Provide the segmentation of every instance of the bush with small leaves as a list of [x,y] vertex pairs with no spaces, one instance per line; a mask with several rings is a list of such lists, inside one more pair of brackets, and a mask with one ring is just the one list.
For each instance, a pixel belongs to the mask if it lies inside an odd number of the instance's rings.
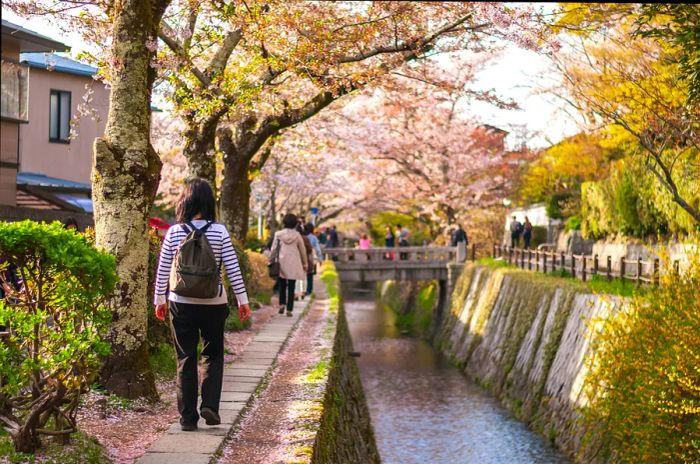
[[590,372],[586,379],[586,391],[589,401],[582,414],[587,431],[584,449],[596,454],[599,461],[622,463],[700,463],[700,310],[700,256],[697,252],[690,255],[688,266],[679,272],[671,271],[661,276],[661,285],[650,291],[635,295],[626,310],[618,312],[606,320],[595,320],[593,326],[596,332],[592,346],[594,355],[589,360]]
[[98,371],[101,357],[109,353],[109,346],[104,340],[111,318],[111,312],[106,305],[107,297],[115,288],[117,281],[114,256],[98,250],[81,234],[65,229],[57,222],[49,225],[28,221],[10,223],[0,221],[0,271],[0,275],[7,276],[5,270],[11,262],[16,268],[20,284],[2,281],[6,296],[0,302],[0,325],[6,325],[8,334],[0,343],[0,422],[10,435],[18,452],[31,452],[40,446],[40,435],[54,436],[66,440],[76,429],[76,411],[81,393],[89,387]]

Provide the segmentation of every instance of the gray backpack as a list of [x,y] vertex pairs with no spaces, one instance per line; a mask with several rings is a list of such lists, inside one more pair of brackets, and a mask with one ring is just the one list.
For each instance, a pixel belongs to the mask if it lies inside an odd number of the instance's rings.
[[220,267],[212,248],[205,234],[212,222],[209,222],[199,230],[189,221],[186,226],[181,224],[187,235],[176,252],[170,274],[170,290],[180,296],[198,298],[213,298],[219,295]]

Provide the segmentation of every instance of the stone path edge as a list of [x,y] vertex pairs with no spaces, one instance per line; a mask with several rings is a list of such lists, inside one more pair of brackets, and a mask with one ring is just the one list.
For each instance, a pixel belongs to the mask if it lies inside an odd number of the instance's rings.
[[[223,450],[232,437],[239,431],[241,420],[267,388],[276,367],[279,354],[286,348],[299,326],[310,310],[315,299],[313,294],[305,301],[305,305],[300,315],[290,329],[285,339],[276,354],[270,366],[262,377],[255,390],[250,396],[248,400],[238,414],[236,419],[232,424],[228,432],[224,435],[220,445],[213,454],[209,462],[210,464],[219,459],[222,455]],[[235,366],[236,359],[230,365]],[[251,343],[256,339],[254,338]]]

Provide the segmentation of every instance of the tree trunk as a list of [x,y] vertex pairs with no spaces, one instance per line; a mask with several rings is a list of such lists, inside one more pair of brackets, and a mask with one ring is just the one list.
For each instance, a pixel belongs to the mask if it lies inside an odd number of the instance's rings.
[[230,128],[220,131],[219,140],[219,147],[223,153],[223,171],[220,195],[220,222],[226,226],[233,237],[244,243],[248,229],[250,210],[250,198],[251,190],[249,174],[250,157],[238,150],[237,146],[232,139]]
[[215,146],[216,128],[218,123],[219,117],[214,118],[212,117],[201,123],[196,123],[188,120],[188,126],[184,133],[185,141],[183,152],[188,164],[188,169],[187,176],[189,179],[200,178],[209,182],[211,186],[215,189],[216,183],[216,167]]
[[147,297],[148,255],[148,219],[159,181],[162,164],[150,143],[150,101],[155,72],[150,66],[154,54],[146,45],[155,41],[160,18],[170,0],[123,0],[115,4],[112,53],[114,64],[110,106],[105,135],[95,140],[92,179],[92,191],[97,246],[115,255],[119,282],[111,303],[113,320],[108,337],[113,350],[106,360],[101,373],[101,383],[109,391],[126,398],[157,397],[154,378],[148,362],[147,331]]

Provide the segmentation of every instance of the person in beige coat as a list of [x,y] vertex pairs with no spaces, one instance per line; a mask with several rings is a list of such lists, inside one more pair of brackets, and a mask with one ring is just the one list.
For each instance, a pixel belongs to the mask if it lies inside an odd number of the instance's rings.
[[279,291],[279,314],[283,314],[286,306],[287,316],[292,316],[294,301],[295,281],[305,279],[307,271],[309,267],[305,245],[302,236],[295,229],[298,222],[297,217],[293,214],[286,214],[283,219],[284,229],[275,233],[271,250],[270,256],[278,259],[280,264]]

